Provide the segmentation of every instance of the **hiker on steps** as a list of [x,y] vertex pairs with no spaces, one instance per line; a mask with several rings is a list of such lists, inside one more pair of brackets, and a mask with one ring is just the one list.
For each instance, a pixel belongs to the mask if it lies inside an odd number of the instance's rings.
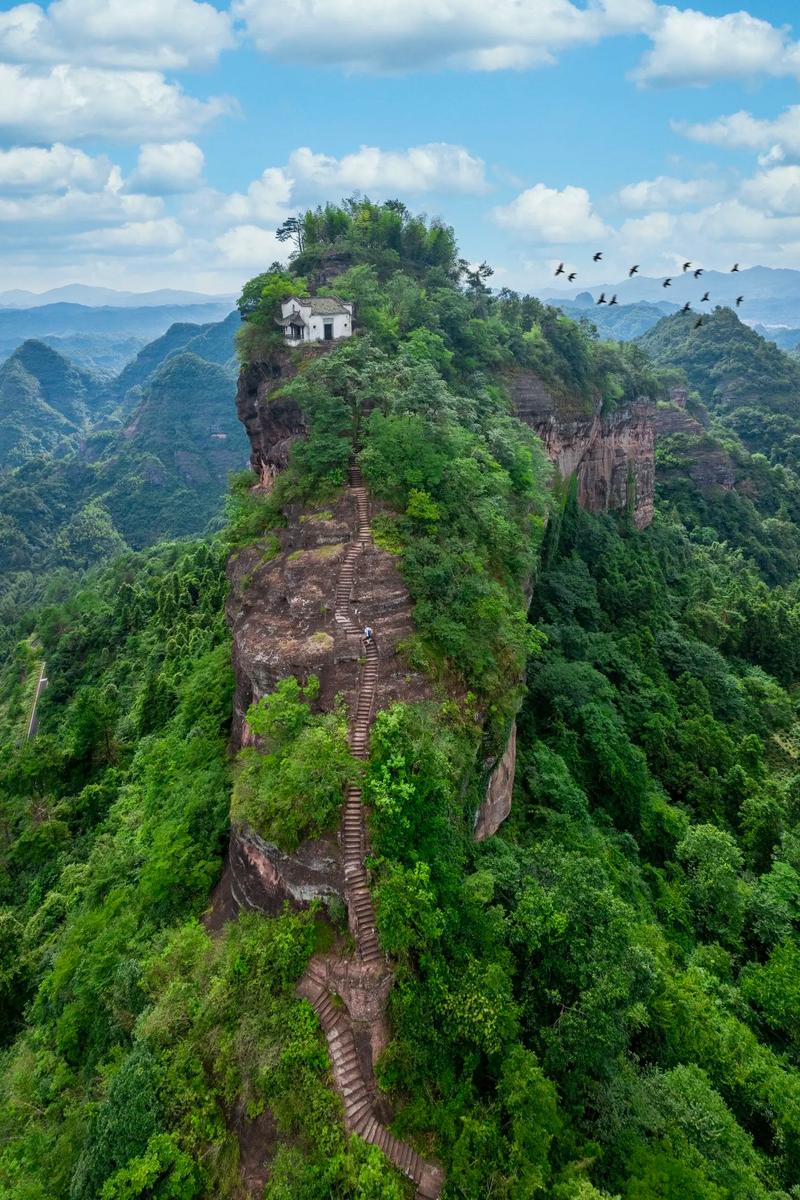
[[373,629],[369,626],[364,627],[363,637],[365,642],[369,645],[373,640]]

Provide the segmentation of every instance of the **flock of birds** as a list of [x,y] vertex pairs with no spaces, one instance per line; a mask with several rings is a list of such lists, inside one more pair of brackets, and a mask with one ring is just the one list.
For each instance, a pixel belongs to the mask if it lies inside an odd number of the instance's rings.
[[[565,264],[561,262],[555,271],[555,276],[566,275],[567,281],[573,283],[577,277],[577,271],[566,272]],[[619,304],[616,292],[608,301],[604,292],[601,293],[595,304],[613,306]],[[639,264],[635,264],[628,270],[628,277],[630,278],[639,273]],[[692,271],[693,276],[697,281],[704,273],[704,269],[699,267]],[[694,264],[690,261],[685,261],[682,270],[684,274],[692,270]],[[598,263],[603,259],[603,251],[598,251],[593,256],[593,262]],[[666,288],[671,287],[673,277],[668,277],[663,280],[662,287]],[[710,303],[710,295],[707,290],[701,298],[700,303]],[[691,302],[686,302],[682,309],[684,313],[692,311]],[[703,316],[700,315],[695,323],[694,328],[699,328],[703,323]],[[739,308],[745,298],[741,295],[736,298],[736,307]],[[731,269],[731,273],[738,273],[740,269],[738,261]]]

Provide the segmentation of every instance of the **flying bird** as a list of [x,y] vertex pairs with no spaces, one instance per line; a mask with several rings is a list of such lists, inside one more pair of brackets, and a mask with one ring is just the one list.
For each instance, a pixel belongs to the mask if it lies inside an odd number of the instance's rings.
[[618,304],[617,296],[618,295],[614,294],[609,302],[609,306]]
[[556,277],[564,273],[565,271],[564,263],[561,262],[555,272]]
[[630,278],[639,271],[639,264],[634,265],[630,268],[628,273]]
[[693,264],[689,261],[688,261],[683,264],[683,272],[686,272],[692,265]]
[[691,311],[691,306],[690,302],[686,302],[682,310],[683,312],[687,312]]
[[696,329],[703,325],[703,318],[699,317],[695,323],[694,328]]
[[666,288],[671,286],[671,277],[667,277],[664,281],[663,280],[662,287]]
[[572,271],[568,276],[568,280],[569,282],[573,282],[576,278],[577,276],[577,272]]
[[598,299],[596,303],[599,305],[607,303],[606,299],[605,298],[605,293],[603,292]]
[[707,302],[710,300],[710,296],[709,292],[705,292],[701,299],[701,303],[703,302]]
[[698,268],[692,273],[694,274],[694,278],[697,279],[703,274],[703,270],[702,268]]
[[737,297],[736,302],[736,307],[738,308],[744,300],[744,295]]
[[739,267],[739,262],[735,263],[731,269],[732,274],[733,273],[738,273],[740,268]]
[[593,262],[597,262],[601,260],[603,256],[603,252],[596,252],[593,256]]

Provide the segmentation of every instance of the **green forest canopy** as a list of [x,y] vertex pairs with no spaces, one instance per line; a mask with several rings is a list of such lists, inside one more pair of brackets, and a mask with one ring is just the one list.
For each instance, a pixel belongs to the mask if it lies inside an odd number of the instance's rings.
[[[378,1070],[400,1133],[445,1165],[447,1197],[576,1200],[796,1200],[800,1165],[800,737],[795,696],[800,670],[800,609],[796,577],[775,582],[738,544],[754,536],[731,516],[715,538],[713,505],[700,536],[694,491],[678,506],[668,499],[644,533],[620,519],[582,514],[569,491],[551,502],[545,531],[542,453],[505,404],[504,372],[521,364],[547,371],[564,393],[615,404],[657,377],[643,356],[602,344],[534,299],[489,295],[480,279],[464,283],[449,230],[432,239],[445,262],[424,263],[426,236],[402,207],[361,204],[312,213],[295,265],[309,276],[333,255],[351,255],[334,286],[358,297],[362,333],[289,385],[311,424],[269,504],[236,489],[225,534],[120,556],[34,614],[50,677],[37,740],[0,748],[2,822],[0,1197],[26,1200],[235,1197],[239,1181],[235,1122],[275,1147],[266,1200],[401,1200],[408,1188],[375,1151],[344,1137],[318,1024],[293,987],[314,947],[343,932],[341,911],[240,919],[212,938],[198,921],[221,869],[231,795],[229,639],[223,618],[225,558],[245,540],[268,543],[284,504],[316,502],[335,490],[355,444],[368,479],[392,510],[377,536],[398,555],[416,605],[416,662],[444,680],[452,670],[474,691],[470,704],[396,705],[376,717],[366,778],[379,932],[397,967],[390,1007],[393,1037]],[[519,666],[527,658],[514,811],[497,836],[476,846],[470,831],[483,780],[471,704],[494,705],[497,731],[507,728]],[[2,695],[10,698],[33,653],[30,644],[6,664]],[[526,578],[536,572],[530,624],[523,622]],[[766,522],[758,494],[749,518]],[[295,743],[280,744],[281,770]]]

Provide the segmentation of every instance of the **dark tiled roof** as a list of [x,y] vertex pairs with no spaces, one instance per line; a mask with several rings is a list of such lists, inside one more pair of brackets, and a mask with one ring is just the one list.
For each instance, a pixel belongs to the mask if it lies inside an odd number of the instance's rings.
[[350,311],[339,298],[332,296],[318,296],[307,298],[301,298],[293,296],[286,298],[305,308],[309,308],[312,315],[349,315]]
[[342,301],[336,297],[325,297],[320,296],[312,298],[310,302],[312,315],[335,315],[339,314],[348,315],[350,311],[344,305]]
[[276,323],[280,325],[287,326],[294,324],[302,327],[306,326],[306,322],[300,313],[295,311],[288,315],[288,316],[276,319]]

